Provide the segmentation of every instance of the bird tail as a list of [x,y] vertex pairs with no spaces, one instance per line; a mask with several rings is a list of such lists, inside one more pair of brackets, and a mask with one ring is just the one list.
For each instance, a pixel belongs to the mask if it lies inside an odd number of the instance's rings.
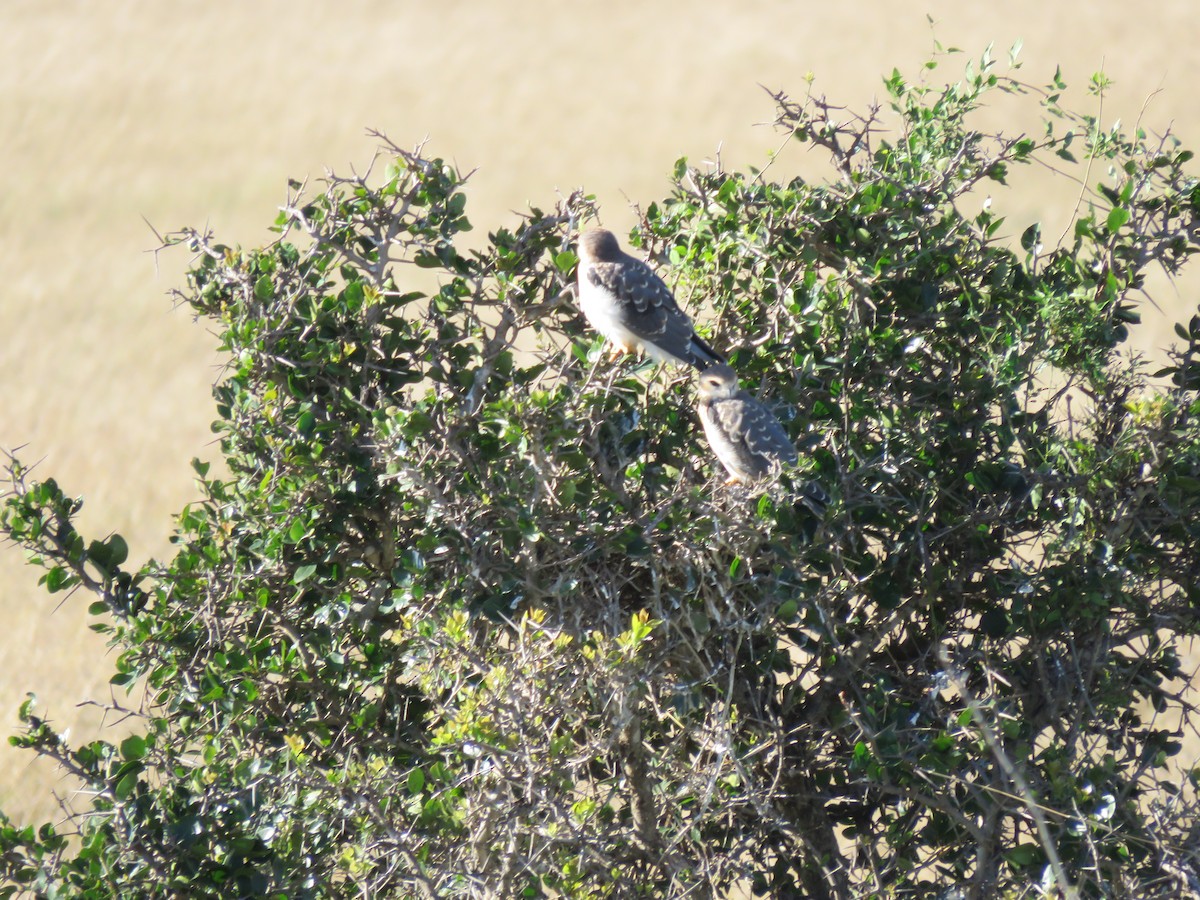
[[726,358],[715,350],[706,342],[694,333],[689,341],[689,357],[688,362],[701,372],[714,365],[727,363]]

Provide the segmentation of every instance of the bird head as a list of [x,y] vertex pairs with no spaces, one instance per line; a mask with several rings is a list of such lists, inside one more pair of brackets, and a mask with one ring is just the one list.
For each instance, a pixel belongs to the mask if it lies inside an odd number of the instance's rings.
[[578,240],[578,253],[581,259],[590,260],[596,262],[610,262],[618,260],[622,254],[617,238],[612,232],[605,229],[595,228],[581,233]]
[[698,385],[701,396],[710,399],[726,399],[734,397],[740,391],[736,374],[730,366],[721,364],[711,366],[700,373],[698,381]]

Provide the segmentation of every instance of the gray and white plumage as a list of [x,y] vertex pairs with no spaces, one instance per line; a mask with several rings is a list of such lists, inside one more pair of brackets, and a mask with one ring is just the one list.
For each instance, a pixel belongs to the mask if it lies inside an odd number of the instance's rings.
[[616,352],[643,351],[657,360],[691,365],[702,370],[714,364],[724,363],[724,358],[696,334],[691,320],[678,305],[671,291],[647,264],[623,252],[612,232],[602,229],[593,229],[581,233],[578,243],[578,297],[581,309],[591,325],[612,343]]
[[732,476],[730,481],[750,481],[777,474],[782,467],[797,462],[797,452],[779,421],[767,408],[739,386],[735,371],[727,365],[714,365],[699,374],[699,416],[709,442],[716,456]]

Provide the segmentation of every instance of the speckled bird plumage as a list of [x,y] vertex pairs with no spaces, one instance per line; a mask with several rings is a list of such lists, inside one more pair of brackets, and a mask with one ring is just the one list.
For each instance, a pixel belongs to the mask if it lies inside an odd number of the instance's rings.
[[798,457],[794,447],[779,421],[765,406],[739,387],[736,374],[728,365],[715,365],[701,372],[699,378],[699,416],[709,442],[715,454],[731,475],[731,481],[750,481],[777,474],[782,467],[796,462]]
[[671,291],[647,264],[623,252],[612,232],[602,229],[594,229],[581,233],[578,245],[578,298],[582,311],[590,323],[613,344],[617,352],[643,351],[657,360],[691,365],[701,370],[725,360],[695,333],[691,320],[678,305]]

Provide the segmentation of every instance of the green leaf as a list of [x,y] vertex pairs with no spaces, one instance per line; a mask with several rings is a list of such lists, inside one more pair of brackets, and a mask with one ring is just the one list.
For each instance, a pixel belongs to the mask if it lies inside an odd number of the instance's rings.
[[294,572],[292,580],[293,584],[300,584],[312,577],[318,568],[315,564],[305,564],[297,567]]
[[265,302],[271,300],[274,295],[274,286],[271,277],[263,273],[256,281],[254,287],[254,295],[257,300]]
[[138,783],[138,777],[139,771],[135,768],[119,779],[114,788],[114,794],[118,800],[125,801],[134,793]]
[[108,559],[109,549],[106,543],[98,540],[94,540],[88,545],[87,552],[87,558],[96,565],[102,569],[107,571],[109,564]]
[[89,544],[87,551],[88,559],[108,575],[128,558],[128,546],[123,537],[118,534],[113,534],[105,541],[94,541]]
[[116,567],[124,563],[128,557],[128,545],[124,538],[118,534],[113,534],[106,543],[109,554],[109,566]]
[[407,786],[409,793],[415,795],[421,793],[425,784],[426,779],[424,771],[419,768],[415,768],[409,772],[407,780]]
[[717,202],[728,207],[735,204],[733,202],[739,189],[740,185],[737,179],[731,177],[726,179],[718,190],[716,197]]
[[1106,226],[1111,231],[1117,231],[1129,221],[1131,214],[1126,208],[1120,207],[1114,207],[1109,213],[1106,220]]
[[67,587],[73,586],[77,580],[64,567],[56,565],[49,569],[40,579],[50,593],[55,593]]
[[1007,852],[1004,856],[1010,865],[1019,868],[1026,868],[1044,860],[1044,852],[1038,844],[1022,844]]
[[130,761],[141,759],[145,754],[147,747],[146,741],[143,737],[136,735],[131,735],[122,741],[120,747],[121,753],[123,758]]

